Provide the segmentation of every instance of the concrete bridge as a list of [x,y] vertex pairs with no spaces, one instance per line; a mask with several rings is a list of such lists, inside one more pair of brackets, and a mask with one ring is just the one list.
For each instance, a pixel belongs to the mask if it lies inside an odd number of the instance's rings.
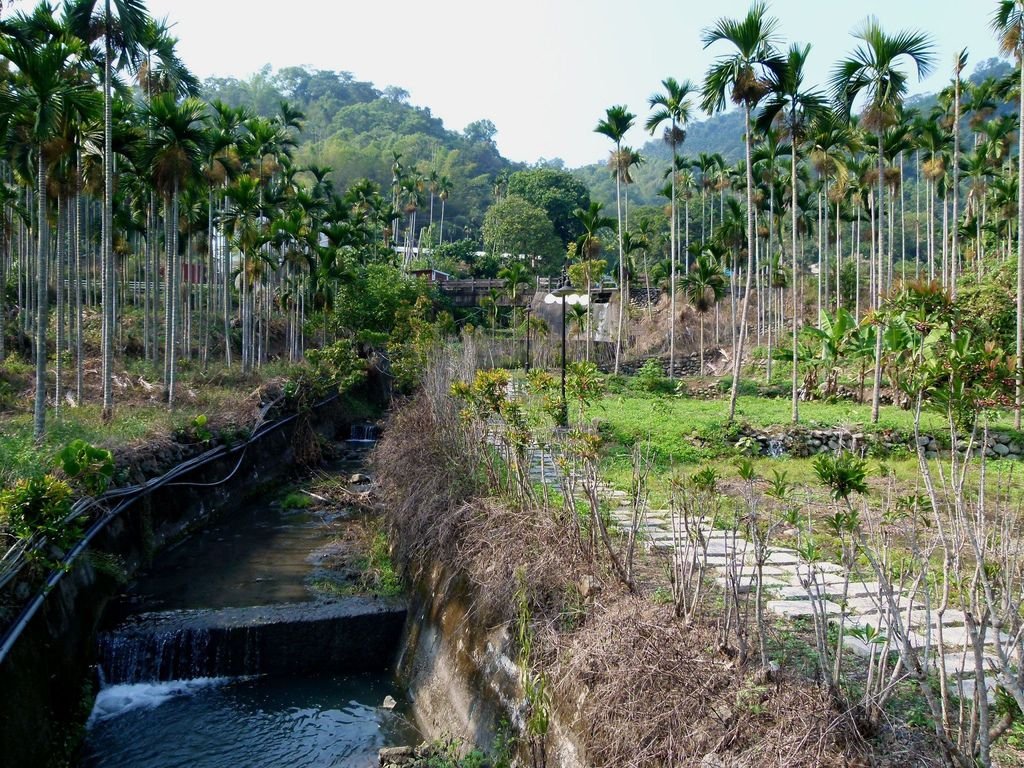
[[[511,298],[506,291],[507,281],[502,279],[453,279],[431,280],[455,307],[480,306],[482,300],[493,295],[499,306],[512,306]],[[545,294],[557,286],[557,278],[536,277],[531,283],[522,285],[517,293],[517,305],[523,304],[531,294]],[[591,301],[596,304],[608,303],[617,291],[616,287],[596,285],[590,289]]]

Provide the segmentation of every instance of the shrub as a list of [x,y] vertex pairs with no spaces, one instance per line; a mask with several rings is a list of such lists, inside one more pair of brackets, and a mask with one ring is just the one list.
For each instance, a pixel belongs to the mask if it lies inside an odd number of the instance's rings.
[[312,505],[313,499],[310,497],[298,492],[290,492],[281,500],[281,507],[286,510],[299,509],[306,509]]
[[659,392],[672,393],[674,389],[671,382],[664,374],[662,363],[657,359],[651,358],[646,361],[636,374],[635,379],[636,386],[643,391],[652,393]]
[[[79,438],[68,443],[56,456],[56,461],[68,477],[90,495],[97,496],[105,491],[113,477],[115,468],[112,453],[108,450],[96,447]],[[203,424],[205,424],[205,417],[196,417],[204,419]]]
[[[738,388],[738,396],[755,397],[759,395],[759,388],[756,382],[748,379],[741,379]],[[732,384],[732,375],[727,375],[720,379],[718,385],[721,392],[726,393],[731,392]]]
[[81,528],[76,524],[64,525],[71,508],[72,490],[69,485],[50,474],[46,474],[20,480],[11,488],[0,493],[0,518],[19,538],[28,539],[38,534],[45,536],[63,550],[78,537]]

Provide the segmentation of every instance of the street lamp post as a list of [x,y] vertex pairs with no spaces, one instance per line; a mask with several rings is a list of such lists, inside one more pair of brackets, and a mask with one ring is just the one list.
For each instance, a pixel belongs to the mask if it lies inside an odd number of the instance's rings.
[[524,310],[526,321],[526,352],[525,371],[529,373],[531,365],[531,352],[530,348],[531,342],[530,314],[532,310],[532,305],[527,305]]
[[589,304],[589,296],[577,294],[568,279],[567,275],[563,273],[561,285],[556,289],[546,295],[544,300],[546,304],[560,303],[561,307],[561,381],[560,426],[568,427],[568,416],[566,390],[566,304],[579,304],[585,306]]

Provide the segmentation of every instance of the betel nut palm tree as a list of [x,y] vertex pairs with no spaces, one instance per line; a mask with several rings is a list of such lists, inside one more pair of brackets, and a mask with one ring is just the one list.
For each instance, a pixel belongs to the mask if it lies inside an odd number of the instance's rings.
[[607,109],[605,118],[600,120],[594,131],[610,138],[615,145],[611,165],[615,174],[616,186],[617,222],[619,269],[619,288],[620,294],[618,324],[616,335],[614,366],[615,376],[619,373],[622,339],[622,328],[624,321],[624,305],[623,292],[625,267],[624,263],[622,238],[623,226],[621,188],[623,175],[620,169],[628,170],[632,157],[632,152],[624,161],[621,156],[623,152],[622,141],[625,135],[634,123],[636,115],[630,112],[626,106],[617,105]]
[[178,103],[172,93],[165,93],[153,98],[146,112],[153,128],[148,150],[148,158],[155,186],[164,197],[165,215],[170,221],[167,249],[167,265],[171,289],[167,298],[168,305],[166,383],[168,405],[174,406],[176,370],[176,330],[180,320],[180,293],[181,269],[178,256],[179,198],[184,185],[196,175],[205,156],[208,137],[206,130],[206,104],[200,100],[190,97]]
[[[903,31],[893,35],[886,34],[876,19],[869,17],[853,36],[861,42],[848,58],[838,63],[832,77],[832,85],[837,105],[845,116],[850,114],[856,101],[862,97],[866,102],[862,124],[874,130],[877,136],[877,262],[880,276],[885,246],[884,205],[884,129],[897,118],[907,94],[908,77],[901,66],[908,63],[915,66],[919,79],[931,72],[933,60],[933,45],[925,34],[914,31]],[[880,331],[876,336],[875,364],[872,403],[872,423],[878,423],[880,407],[882,335]],[[883,280],[876,278],[875,309],[880,310]]]
[[742,19],[721,18],[701,34],[705,49],[721,42],[727,44],[732,50],[716,59],[707,73],[703,89],[702,107],[711,114],[724,111],[728,97],[744,109],[745,143],[747,265],[739,331],[734,348],[733,375],[728,418],[730,422],[734,419],[743,358],[752,277],[754,270],[755,238],[752,163],[752,136],[751,113],[766,94],[769,73],[783,65],[775,47],[778,21],[768,15],[766,3],[756,2]]
[[699,255],[689,271],[681,280],[687,299],[700,318],[699,341],[699,376],[704,376],[705,350],[705,317],[727,293],[727,282],[723,268],[716,257],[711,251],[705,250]]
[[669,372],[669,377],[674,378],[675,361],[676,289],[676,268],[679,251],[677,224],[678,220],[677,203],[677,184],[679,172],[679,147],[685,140],[685,128],[691,118],[692,105],[689,97],[698,89],[689,79],[680,83],[673,78],[668,78],[662,81],[663,92],[652,95],[649,99],[649,104],[653,111],[645,123],[646,129],[652,134],[667,122],[668,126],[664,128],[664,140],[670,146],[672,153],[670,208],[670,266],[671,270],[670,287]]
[[792,306],[792,374],[791,387],[792,409],[791,416],[794,424],[799,421],[798,391],[798,334],[799,328],[797,264],[798,242],[798,157],[801,143],[805,140],[810,124],[826,111],[825,97],[816,90],[804,87],[804,69],[811,46],[794,44],[790,47],[784,66],[772,72],[769,85],[770,94],[759,118],[759,128],[766,130],[778,119],[782,120],[791,140],[791,152],[790,185],[792,277],[790,282]]

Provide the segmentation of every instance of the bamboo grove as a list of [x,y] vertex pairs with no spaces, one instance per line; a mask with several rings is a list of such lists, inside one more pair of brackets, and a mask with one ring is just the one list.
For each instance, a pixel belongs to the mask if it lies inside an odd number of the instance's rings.
[[101,316],[100,354],[104,418],[113,415],[114,351],[124,351],[126,317],[142,325],[140,356],[162,368],[166,401],[174,405],[176,374],[181,360],[218,361],[250,371],[267,362],[272,327],[283,333],[289,360],[302,357],[306,333],[331,309],[341,281],[372,260],[394,257],[390,242],[398,217],[373,183],[360,181],[341,194],[331,187],[328,168],[297,165],[292,159],[304,115],[284,102],[273,118],[199,99],[199,82],[180,60],[166,23],[150,18],[140,0],[71,0],[59,9],[44,2],[33,11],[3,18],[0,40],[0,134],[4,143],[0,210],[0,357],[3,361],[5,332],[33,351],[36,364],[35,435],[43,435],[47,404],[79,403],[89,394],[83,382],[91,351],[85,347],[82,318]]
[[[877,421],[883,373],[884,311],[889,299],[903,285],[945,294],[954,303],[965,284],[1016,286],[1016,310],[1002,302],[1017,324],[1004,347],[1017,351],[1009,394],[1020,420],[1024,284],[1021,179],[1021,58],[1024,47],[1024,2],[1002,0],[991,7],[991,27],[1004,53],[1018,64],[1003,76],[970,82],[964,76],[967,50],[949,61],[950,83],[926,112],[908,105],[909,85],[941,65],[928,35],[914,31],[887,32],[873,17],[853,32],[853,51],[833,67],[830,81],[817,88],[806,81],[810,45],[783,46],[778,24],[764,3],[755,3],[743,19],[722,18],[703,32],[702,44],[718,55],[702,82],[668,78],[650,99],[646,130],[663,138],[673,157],[663,176],[669,232],[634,212],[634,224],[629,223],[628,188],[645,157],[623,143],[624,134],[641,118],[622,105],[609,108],[595,130],[614,142],[608,166],[616,182],[617,217],[604,220],[608,232],[624,231],[609,248],[616,250],[620,285],[643,280],[668,290],[672,309],[668,345],[672,371],[676,355],[680,301],[685,300],[699,317],[703,373],[705,316],[714,311],[716,342],[721,342],[718,315],[729,296],[731,317],[725,323],[733,370],[730,417],[735,413],[737,389],[749,339],[768,345],[768,376],[773,359],[792,360],[792,419],[799,420],[800,372],[808,353],[800,332],[809,316],[818,335],[848,314],[870,345],[873,417]],[[718,154],[685,155],[687,128],[700,109],[713,116],[731,104],[743,113],[744,159],[731,166]],[[616,342],[616,368],[623,342],[621,331]]]

